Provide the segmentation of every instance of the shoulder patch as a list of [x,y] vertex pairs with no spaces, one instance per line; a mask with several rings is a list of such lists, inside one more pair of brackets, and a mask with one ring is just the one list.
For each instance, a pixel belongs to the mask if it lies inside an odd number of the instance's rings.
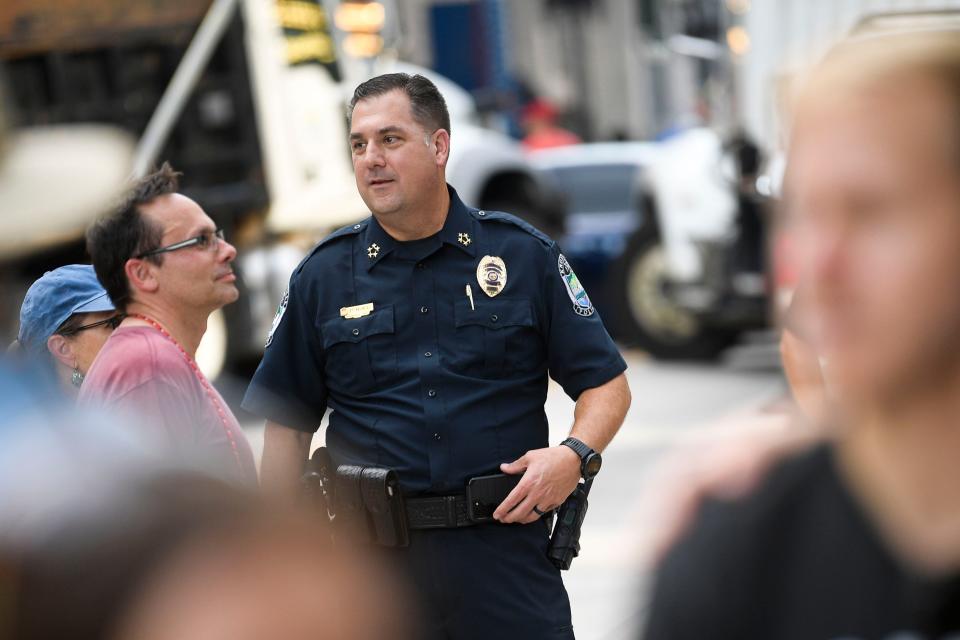
[[353,236],[363,231],[368,226],[368,219],[343,227],[331,233],[314,246],[307,254],[294,271],[294,273],[299,273],[312,256],[318,252],[321,248],[342,237]]
[[553,244],[553,240],[548,236],[532,225],[518,216],[509,213],[497,211],[492,211],[470,208],[468,210],[473,217],[481,222],[488,221],[493,221],[512,225],[532,235],[542,242],[548,245]]
[[289,288],[284,294],[278,307],[270,329],[265,343],[264,348],[267,348],[271,345],[274,334],[280,323],[286,311],[289,300]]
[[573,304],[574,311],[581,316],[588,317],[593,315],[595,310],[584,288],[564,256],[560,254],[558,260],[558,270],[564,285]]

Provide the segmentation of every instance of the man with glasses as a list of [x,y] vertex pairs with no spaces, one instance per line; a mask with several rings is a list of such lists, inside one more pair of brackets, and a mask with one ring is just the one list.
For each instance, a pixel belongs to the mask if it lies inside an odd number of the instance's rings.
[[162,447],[172,455],[195,462],[200,467],[241,482],[256,483],[256,474],[252,451],[232,411],[197,366],[194,358],[211,313],[239,298],[232,266],[236,251],[197,203],[177,192],[179,175],[167,165],[138,181],[118,209],[92,226],[87,235],[88,246],[98,277],[125,318],[106,343],[89,371],[79,401],[117,409],[136,416],[143,429],[152,431]]

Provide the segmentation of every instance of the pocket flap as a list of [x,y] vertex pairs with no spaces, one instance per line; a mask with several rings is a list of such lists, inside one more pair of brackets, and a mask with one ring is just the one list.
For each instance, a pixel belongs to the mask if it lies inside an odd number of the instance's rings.
[[328,349],[333,345],[344,342],[357,343],[374,334],[394,334],[394,309],[392,305],[386,305],[361,318],[353,318],[349,319],[341,317],[333,318],[322,323],[321,328],[324,348]]
[[454,309],[455,315],[455,326],[479,325],[492,329],[498,329],[511,326],[526,326],[531,327],[535,325],[532,302],[528,299],[483,300],[475,298],[475,309],[471,309],[470,302],[466,299],[456,301]]

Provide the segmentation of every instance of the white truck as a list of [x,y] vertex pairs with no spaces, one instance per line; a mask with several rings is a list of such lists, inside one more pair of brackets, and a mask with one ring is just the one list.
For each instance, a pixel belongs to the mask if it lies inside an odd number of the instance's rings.
[[[707,357],[715,355],[743,329],[763,326],[772,312],[783,308],[790,298],[793,268],[782,262],[769,266],[764,235],[770,225],[766,211],[777,195],[778,177],[782,172],[786,124],[782,119],[789,82],[801,70],[857,26],[862,30],[942,27],[950,21],[955,22],[960,0],[728,0],[725,4],[726,46],[706,41],[693,48],[689,37],[666,38],[669,55],[691,65],[703,64],[712,73],[709,85],[723,85],[722,102],[735,105],[725,114],[727,129],[742,129],[744,139],[757,145],[756,153],[737,151],[724,145],[722,137],[708,128],[690,128],[664,141],[646,146],[637,161],[643,172],[642,225],[632,233],[617,268],[627,318],[638,343],[660,357]],[[767,170],[761,173],[755,163],[760,158],[768,158]]]

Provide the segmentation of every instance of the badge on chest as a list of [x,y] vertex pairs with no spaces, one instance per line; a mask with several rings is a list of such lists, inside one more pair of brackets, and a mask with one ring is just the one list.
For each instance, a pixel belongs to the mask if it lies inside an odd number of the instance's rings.
[[477,268],[477,280],[481,288],[489,297],[493,297],[499,294],[505,287],[507,280],[507,270],[504,261],[499,257],[486,255],[480,261]]

